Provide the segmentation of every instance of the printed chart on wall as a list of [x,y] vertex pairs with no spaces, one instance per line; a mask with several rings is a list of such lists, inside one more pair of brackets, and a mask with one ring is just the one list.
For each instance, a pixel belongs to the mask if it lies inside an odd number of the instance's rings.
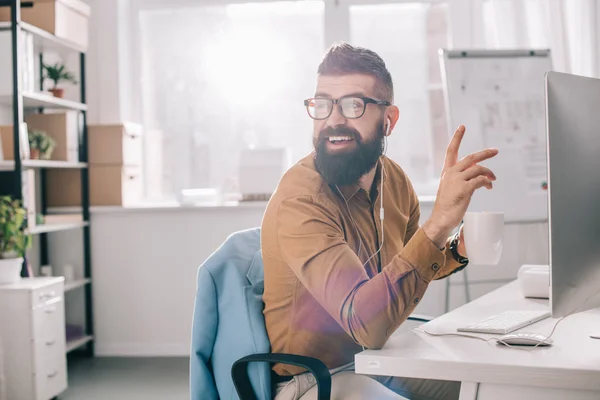
[[546,72],[553,69],[549,50],[496,50],[480,51],[442,50],[440,54],[449,124],[454,129],[462,124],[467,128],[460,150],[459,157],[490,147],[499,148],[499,154],[494,159],[481,163],[494,171],[497,177],[493,190],[479,189],[473,197],[468,211],[504,212],[506,222],[530,222],[547,220],[547,176],[544,79]]

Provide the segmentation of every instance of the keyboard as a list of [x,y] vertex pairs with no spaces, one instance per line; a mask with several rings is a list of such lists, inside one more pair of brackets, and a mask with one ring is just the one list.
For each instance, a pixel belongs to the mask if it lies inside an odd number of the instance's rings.
[[551,315],[550,311],[541,311],[526,310],[522,311],[509,311],[503,312],[480,321],[463,327],[459,327],[456,331],[463,332],[483,333],[500,334],[506,334],[534,323],[549,317]]

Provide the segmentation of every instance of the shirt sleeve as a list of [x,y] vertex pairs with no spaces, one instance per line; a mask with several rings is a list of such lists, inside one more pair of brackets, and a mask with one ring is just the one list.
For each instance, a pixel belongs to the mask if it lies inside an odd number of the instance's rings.
[[[445,264],[440,265],[441,269],[434,279],[436,280],[445,278],[461,270],[465,267],[455,259],[450,248],[450,242],[452,237],[447,239],[444,249],[439,249],[445,253]],[[407,226],[406,241],[410,240],[420,227],[419,223],[420,219],[420,206],[418,198],[411,186],[412,200],[412,204],[410,218]]]
[[445,263],[446,256],[425,234],[421,228],[416,229],[402,251],[373,278],[369,278],[360,260],[345,240],[342,228],[334,211],[336,207],[316,199],[312,196],[299,196],[285,200],[280,204],[277,215],[277,236],[281,257],[311,294],[319,303],[359,345],[369,348],[381,348],[394,331],[414,310],[424,293],[430,281],[436,277]]
[[460,271],[466,267],[466,265],[463,265],[456,260],[450,249],[450,241],[452,240],[452,236],[447,240],[445,248],[446,262],[435,279],[437,280],[445,278],[455,273]]

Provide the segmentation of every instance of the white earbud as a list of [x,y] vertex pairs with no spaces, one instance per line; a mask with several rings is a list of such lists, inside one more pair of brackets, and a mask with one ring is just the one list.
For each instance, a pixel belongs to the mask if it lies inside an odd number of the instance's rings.
[[385,135],[386,137],[389,136],[391,127],[391,120],[388,116],[387,122],[388,122],[386,130],[386,134]]
[[381,177],[380,186],[381,190],[380,197],[380,219],[382,226],[382,244],[383,242],[383,229],[384,211],[383,196],[384,192],[383,183],[383,179],[385,172],[385,170],[383,160],[381,160],[381,169],[382,167],[381,173]]

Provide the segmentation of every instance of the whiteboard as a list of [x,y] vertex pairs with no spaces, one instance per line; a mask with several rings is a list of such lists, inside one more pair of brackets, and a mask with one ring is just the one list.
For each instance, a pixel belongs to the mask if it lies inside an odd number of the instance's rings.
[[460,125],[465,125],[466,131],[459,152],[459,159],[468,154],[490,147],[499,148],[499,154],[493,159],[481,163],[494,171],[497,177],[493,190],[479,189],[472,198],[468,211],[505,212],[505,222],[530,222],[547,220],[547,177],[544,74],[552,69],[550,50],[441,50],[440,54],[447,115],[451,133]]

